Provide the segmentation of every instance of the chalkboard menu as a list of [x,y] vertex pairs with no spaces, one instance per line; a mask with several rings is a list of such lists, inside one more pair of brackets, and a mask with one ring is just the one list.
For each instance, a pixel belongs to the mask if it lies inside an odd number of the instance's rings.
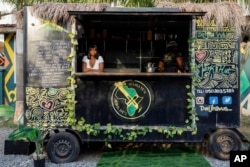
[[197,20],[196,25],[195,60],[197,69],[196,76],[198,80],[198,85],[195,91],[196,95],[196,107],[198,111],[205,112],[223,112],[238,111],[239,76],[239,46],[238,39],[234,27],[230,26],[225,26],[221,28],[217,27],[214,21],[212,21],[207,25],[202,24],[201,20]]
[[27,65],[28,85],[30,86],[55,87],[59,86],[63,86],[67,84],[66,81],[67,81],[69,65],[71,65],[67,62],[67,58],[69,54],[70,42],[68,41],[60,40],[56,40],[48,41],[44,40],[42,41],[38,41],[34,42],[30,45],[32,45],[31,50],[34,56],[35,57],[32,57]]
[[[37,21],[36,24],[32,23],[32,19],[28,19],[27,47],[26,71],[26,86],[49,88],[50,87],[63,87],[67,86],[67,78],[70,74],[69,70],[70,64],[67,60],[67,58],[70,54],[71,48],[71,41],[65,29],[60,26],[50,22],[41,22]],[[38,18],[34,18],[38,20]]]

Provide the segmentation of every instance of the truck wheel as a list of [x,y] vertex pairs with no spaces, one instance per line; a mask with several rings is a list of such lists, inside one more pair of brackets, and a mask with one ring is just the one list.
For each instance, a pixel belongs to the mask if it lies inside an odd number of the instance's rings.
[[242,143],[240,137],[233,131],[229,129],[222,129],[216,131],[209,136],[208,147],[210,151],[213,155],[216,158],[222,160],[228,160],[230,157],[230,151],[235,150],[239,150],[241,149],[241,145]]
[[52,162],[57,163],[64,163],[76,161],[78,159],[80,151],[80,145],[78,140],[73,134],[66,132],[61,132],[52,136],[49,140],[47,144],[47,152],[48,156]]

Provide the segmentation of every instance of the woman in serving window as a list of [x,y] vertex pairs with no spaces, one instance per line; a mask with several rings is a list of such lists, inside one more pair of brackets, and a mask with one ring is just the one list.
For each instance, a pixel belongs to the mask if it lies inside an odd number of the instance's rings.
[[83,57],[82,64],[82,71],[85,72],[103,72],[104,68],[104,60],[102,56],[100,54],[99,56],[98,50],[96,45],[91,45],[89,48],[88,55]]

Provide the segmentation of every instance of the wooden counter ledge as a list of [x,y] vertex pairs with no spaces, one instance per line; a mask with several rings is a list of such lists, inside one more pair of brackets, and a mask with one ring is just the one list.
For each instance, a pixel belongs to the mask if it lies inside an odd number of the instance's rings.
[[144,77],[148,76],[148,77],[152,76],[156,77],[154,76],[160,76],[158,77],[162,76],[177,77],[189,77],[193,75],[193,73],[170,73],[166,72],[162,73],[156,72],[90,72],[86,73],[82,72],[77,72],[76,75],[77,77],[81,77],[96,76],[140,76]]

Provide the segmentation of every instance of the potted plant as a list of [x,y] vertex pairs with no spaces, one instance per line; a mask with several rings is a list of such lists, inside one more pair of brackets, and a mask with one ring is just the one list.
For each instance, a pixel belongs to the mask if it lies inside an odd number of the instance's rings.
[[30,142],[34,142],[36,148],[34,153],[33,154],[34,166],[37,167],[45,167],[45,156],[43,152],[43,137],[41,132],[38,128],[22,126],[19,126],[19,128],[15,130],[8,136],[8,140],[26,140]]
[[[4,154],[7,155],[13,154],[16,155],[28,155],[33,152],[34,152],[35,148],[35,144],[33,143],[22,140],[5,140],[4,147]],[[14,107],[6,105],[0,105],[0,126],[13,128],[17,128],[19,126],[13,122],[15,110],[14,111]],[[18,121],[17,123],[19,123]]]

